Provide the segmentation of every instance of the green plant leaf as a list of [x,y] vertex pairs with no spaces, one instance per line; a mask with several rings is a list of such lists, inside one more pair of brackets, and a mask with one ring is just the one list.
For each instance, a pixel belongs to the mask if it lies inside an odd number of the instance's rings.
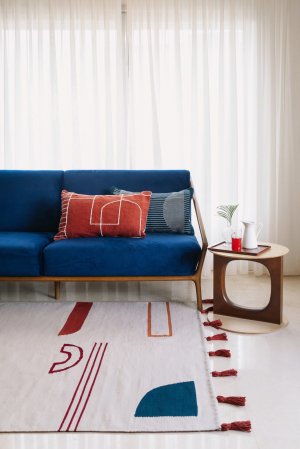
[[232,218],[238,206],[238,204],[236,205],[221,205],[217,207],[217,213],[220,217],[224,218],[231,226]]

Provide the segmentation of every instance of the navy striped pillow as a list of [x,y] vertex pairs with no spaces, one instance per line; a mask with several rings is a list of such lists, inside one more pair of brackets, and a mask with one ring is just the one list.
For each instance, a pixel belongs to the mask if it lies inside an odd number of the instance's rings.
[[[193,188],[188,188],[178,192],[164,193],[152,193],[146,227],[146,232],[172,233],[191,234],[195,234],[191,222],[191,201],[193,194]],[[111,193],[116,194],[128,194],[133,193],[116,187],[111,187]]]

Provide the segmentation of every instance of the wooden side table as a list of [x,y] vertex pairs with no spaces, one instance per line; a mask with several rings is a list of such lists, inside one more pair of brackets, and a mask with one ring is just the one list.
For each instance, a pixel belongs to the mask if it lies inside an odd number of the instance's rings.
[[[214,303],[214,315],[217,314],[238,318],[243,318],[247,320],[253,320],[280,325],[282,324],[283,285],[283,256],[289,252],[288,248],[284,246],[272,243],[264,243],[272,247],[268,250],[256,256],[245,255],[233,253],[227,253],[219,252],[209,249],[213,253],[214,263],[213,281]],[[231,301],[227,294],[225,284],[226,267],[230,261],[241,260],[254,261],[260,263],[266,267],[270,273],[271,289],[271,293],[269,302],[264,308],[256,309],[239,306]]]

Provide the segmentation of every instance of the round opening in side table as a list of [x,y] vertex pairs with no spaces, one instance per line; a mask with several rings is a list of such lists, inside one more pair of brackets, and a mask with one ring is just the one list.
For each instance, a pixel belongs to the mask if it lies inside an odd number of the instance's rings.
[[[257,255],[234,253],[230,251],[230,247],[225,252],[217,251],[216,246],[208,248],[213,254],[214,261],[213,280],[214,311],[208,314],[208,321],[212,321],[219,318],[223,324],[221,328],[227,330],[234,332],[247,333],[266,333],[274,331],[287,325],[287,319],[282,317],[283,299],[283,256],[289,252],[289,249],[284,246],[273,243],[259,243],[259,245],[266,245],[271,247]],[[226,268],[229,262],[239,260],[255,261],[260,263],[266,267],[270,274],[271,288],[271,294],[268,304],[263,308],[256,309],[245,306],[240,306],[234,303],[228,296],[225,285]]]

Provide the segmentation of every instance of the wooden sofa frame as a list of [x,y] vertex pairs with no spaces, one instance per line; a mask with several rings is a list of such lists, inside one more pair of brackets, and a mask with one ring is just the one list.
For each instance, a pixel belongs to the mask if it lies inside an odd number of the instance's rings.
[[[125,282],[156,281],[192,281],[194,284],[196,289],[197,305],[198,310],[202,310],[202,301],[201,278],[202,270],[208,245],[206,234],[197,199],[195,193],[193,196],[193,203],[199,228],[202,241],[202,246],[201,255],[197,269],[193,275],[181,276],[104,276],[88,277],[86,276],[78,277],[39,276],[25,277],[21,276],[9,277],[0,277],[0,281],[27,281],[54,282],[54,296],[57,301],[60,297],[60,282],[99,282],[103,281],[108,282]],[[192,180],[191,182],[191,187],[193,187]]]

